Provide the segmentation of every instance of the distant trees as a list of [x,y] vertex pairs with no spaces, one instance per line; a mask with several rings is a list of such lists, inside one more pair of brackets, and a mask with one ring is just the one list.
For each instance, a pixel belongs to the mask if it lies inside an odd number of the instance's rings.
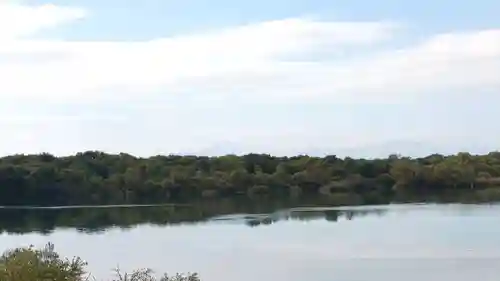
[[0,205],[49,205],[150,203],[185,200],[205,197],[264,196],[303,196],[312,194],[330,196],[334,193],[363,194],[377,192],[385,197],[398,190],[415,191],[439,191],[447,189],[482,189],[497,186],[500,182],[500,152],[493,152],[486,155],[473,155],[464,152],[449,156],[435,154],[420,158],[409,158],[394,154],[385,159],[367,159],[339,158],[334,155],[323,157],[313,157],[305,155],[290,157],[275,157],[267,154],[229,155],[217,157],[168,155],[140,158],[127,154],[108,154],[96,151],[88,151],[65,157],[56,157],[46,153],[38,155],[14,155],[0,158]]

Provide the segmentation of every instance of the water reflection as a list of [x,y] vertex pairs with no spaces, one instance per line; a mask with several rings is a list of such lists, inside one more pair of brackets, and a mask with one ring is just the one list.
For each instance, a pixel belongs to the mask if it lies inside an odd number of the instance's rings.
[[355,209],[347,210],[340,210],[332,207],[331,209],[317,210],[314,208],[303,208],[299,210],[290,209],[276,212],[270,214],[237,216],[226,217],[222,219],[220,218],[213,218],[212,221],[222,220],[227,221],[227,220],[240,221],[251,227],[270,225],[280,221],[285,221],[292,220],[301,221],[324,220],[331,222],[336,222],[343,218],[350,221],[356,217],[360,217],[368,215],[383,215],[388,211],[384,209],[373,208],[360,210]]
[[[186,205],[106,207],[49,209],[0,209],[0,250],[33,244],[40,246],[52,241],[63,256],[69,257],[77,255],[89,262],[89,270],[100,280],[110,280],[110,269],[117,265],[126,270],[141,267],[151,267],[159,272],[196,271],[207,281],[247,281],[265,279],[280,281],[314,280],[319,281],[342,280],[373,280],[380,281],[411,280],[444,280],[465,281],[481,275],[482,280],[498,280],[500,255],[500,204],[397,204],[381,206],[370,205],[353,207],[349,206],[340,207],[330,202],[312,201],[251,201],[200,201]],[[105,232],[103,235],[86,235]]]
[[129,229],[143,224],[162,226],[185,224],[194,224],[207,222],[240,223],[253,227],[269,225],[280,221],[295,220],[307,221],[314,220],[325,220],[331,222],[336,222],[341,219],[351,220],[359,216],[374,215],[382,215],[387,211],[379,208],[341,209],[314,207],[295,207],[299,202],[285,202],[273,201],[260,203],[229,200],[224,201],[212,201],[178,205],[131,206],[61,208],[6,208],[0,209],[0,233],[21,234],[34,232],[47,235],[57,229],[72,228],[84,233],[92,234],[101,233],[111,228]]
[[51,208],[16,208],[0,207],[0,233],[21,234],[34,232],[46,235],[57,229],[71,228],[87,234],[101,233],[111,228],[129,229],[141,225],[152,225],[163,226],[187,224],[196,224],[206,222],[240,223],[252,227],[270,225],[280,221],[295,220],[324,220],[330,222],[336,222],[341,219],[351,220],[357,217],[371,215],[383,215],[387,212],[387,208],[373,207],[341,208],[332,206],[374,204],[405,203],[450,203],[455,202],[474,203],[476,197],[471,193],[459,193],[433,194],[409,194],[401,193],[391,199],[377,198],[360,198],[353,196],[316,197],[282,200],[274,200],[267,198],[259,198],[259,200],[243,199],[239,200],[231,199],[211,200],[165,205],[158,205],[98,206],[63,207]]

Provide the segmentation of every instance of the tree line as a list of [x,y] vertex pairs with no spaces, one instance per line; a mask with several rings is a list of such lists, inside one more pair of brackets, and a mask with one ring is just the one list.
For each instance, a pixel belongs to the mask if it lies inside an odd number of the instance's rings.
[[263,196],[272,196],[280,198],[301,197],[312,195],[352,199],[353,203],[368,203],[393,196],[398,192],[439,192],[447,190],[488,190],[488,196],[500,197],[500,189],[494,188],[500,185],[500,152],[493,152],[483,155],[474,155],[464,152],[453,155],[434,154],[424,157],[414,158],[391,155],[383,159],[366,159],[340,158],[333,155],[318,157],[303,155],[288,157],[278,157],[265,154],[229,155],[215,157],[199,156],[161,155],[145,158],[137,157],[127,154],[109,154],[97,151],[87,151],[64,157],[56,157],[47,153],[32,155],[13,155],[0,158],[0,205],[51,205],[108,204],[182,202],[199,198],[227,198],[240,197],[259,198]]

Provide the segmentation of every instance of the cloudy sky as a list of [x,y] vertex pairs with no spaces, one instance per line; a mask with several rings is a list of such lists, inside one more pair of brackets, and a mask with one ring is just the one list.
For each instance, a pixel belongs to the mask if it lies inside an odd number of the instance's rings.
[[161,153],[196,152],[216,153],[267,152],[275,154],[313,153],[394,144],[416,143],[444,148],[497,149],[500,142],[500,50],[500,0],[457,1],[341,0],[262,0],[244,1],[222,0],[130,0],[14,1],[0,0],[0,154],[48,152],[60,155],[85,150],[122,151],[144,156]]

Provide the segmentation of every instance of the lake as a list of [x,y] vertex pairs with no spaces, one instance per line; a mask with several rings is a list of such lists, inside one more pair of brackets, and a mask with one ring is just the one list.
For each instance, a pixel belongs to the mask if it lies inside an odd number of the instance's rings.
[[198,272],[203,281],[253,281],[257,280],[284,281],[314,280],[318,281],[391,280],[475,280],[479,278],[483,281],[499,280],[500,272],[500,204],[398,204],[379,206],[341,207],[310,207],[298,205],[276,204],[257,205],[238,203],[228,201],[194,205],[63,208],[59,209],[0,209],[0,250],[32,244],[38,247],[53,241],[57,251],[66,256],[80,256],[89,262],[89,268],[99,278],[109,278],[117,265],[126,270],[142,267],[150,267],[161,272]]

